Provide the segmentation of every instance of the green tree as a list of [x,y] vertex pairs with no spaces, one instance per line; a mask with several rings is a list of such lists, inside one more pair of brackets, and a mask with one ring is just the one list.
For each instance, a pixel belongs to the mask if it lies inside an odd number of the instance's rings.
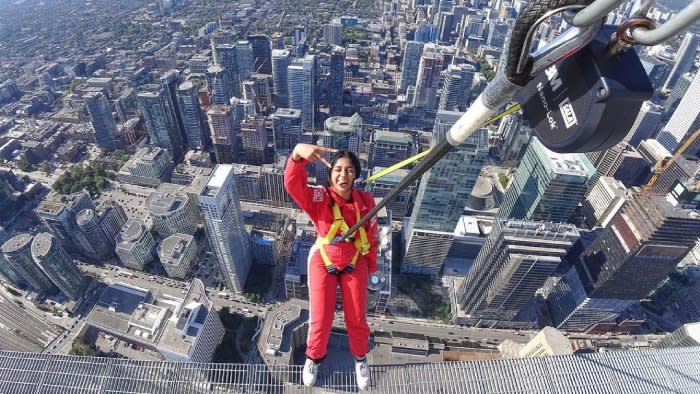
[[93,345],[88,345],[82,338],[78,337],[72,342],[71,349],[69,352],[70,355],[87,356],[98,357],[105,355]]

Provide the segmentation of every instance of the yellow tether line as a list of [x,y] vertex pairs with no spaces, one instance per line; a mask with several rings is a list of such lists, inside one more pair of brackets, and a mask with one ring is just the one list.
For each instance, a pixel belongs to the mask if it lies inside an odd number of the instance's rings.
[[[431,150],[429,149],[384,169],[374,174],[363,181],[363,183],[368,183],[387,175],[403,167],[426,156]],[[482,127],[486,126],[504,117],[520,110],[521,108],[520,104],[516,103],[504,111],[490,118],[482,124]]]

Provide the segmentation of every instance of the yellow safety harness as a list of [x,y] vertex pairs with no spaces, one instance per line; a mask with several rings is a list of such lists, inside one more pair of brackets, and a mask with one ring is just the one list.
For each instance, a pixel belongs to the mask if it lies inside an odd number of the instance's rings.
[[[335,265],[330,259],[324,250],[324,246],[332,243],[337,236],[338,229],[344,232],[349,231],[349,227],[342,216],[340,209],[336,203],[332,203],[332,208],[334,217],[334,221],[325,237],[318,237],[317,242],[319,246],[319,250],[324,263],[325,267],[329,273],[339,274],[342,272],[353,272],[360,253],[364,256],[368,254],[370,250],[370,246],[366,232],[363,226],[359,228],[360,238],[355,238],[353,242],[357,250],[349,265],[343,271],[339,271]],[[359,210],[356,210],[356,220],[360,220],[360,215]]]

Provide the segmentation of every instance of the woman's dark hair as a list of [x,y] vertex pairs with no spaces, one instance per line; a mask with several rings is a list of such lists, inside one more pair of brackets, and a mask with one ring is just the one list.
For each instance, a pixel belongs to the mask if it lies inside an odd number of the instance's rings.
[[339,150],[330,158],[329,162],[331,166],[330,166],[327,171],[330,185],[330,181],[332,169],[340,158],[349,158],[352,164],[355,169],[356,177],[360,176],[361,169],[361,165],[359,160],[357,156],[353,152],[345,150]]

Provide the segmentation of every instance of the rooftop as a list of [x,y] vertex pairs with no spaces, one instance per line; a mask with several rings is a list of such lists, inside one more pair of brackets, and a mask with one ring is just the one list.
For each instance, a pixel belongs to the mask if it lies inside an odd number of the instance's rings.
[[4,243],[1,248],[3,253],[12,253],[29,246],[32,241],[32,235],[26,233],[22,233],[15,236]]
[[208,180],[205,188],[202,192],[202,194],[208,197],[213,197],[217,194],[219,189],[223,186],[226,180],[230,175],[233,171],[233,166],[229,164],[218,164],[214,169]]
[[185,193],[181,193],[158,190],[151,193],[146,200],[146,207],[152,215],[166,215],[169,213],[174,212],[186,205],[188,198]]
[[[452,393],[571,393],[575,392],[623,394],[630,393],[690,393],[700,391],[700,380],[694,378],[700,374],[700,347],[595,353],[519,359],[396,365],[371,365],[372,377],[372,391],[378,393],[420,393],[429,392]],[[283,392],[316,393],[355,391],[354,369],[348,368],[332,371],[322,369],[315,388],[305,388],[301,383],[302,365],[285,365],[269,366],[245,364],[182,363],[12,352],[2,351],[0,355],[0,387],[23,388],[22,392],[41,392],[122,393],[167,392],[173,394],[195,393],[205,390],[219,393],[230,392]]]
[[55,240],[54,236],[46,232],[38,233],[34,238],[31,247],[32,256],[40,258],[47,255],[51,249],[52,244]]
[[165,238],[158,247],[158,253],[161,258],[161,263],[175,263],[180,261],[184,257],[184,253],[189,245],[194,242],[194,238],[192,235],[177,233]]
[[79,226],[85,224],[89,223],[94,220],[95,216],[95,213],[93,209],[88,208],[81,210],[76,216],[76,221]]
[[146,230],[146,227],[144,222],[138,219],[130,218],[122,228],[119,234],[117,239],[117,243],[126,242],[124,243],[134,242],[138,241],[142,236]]

